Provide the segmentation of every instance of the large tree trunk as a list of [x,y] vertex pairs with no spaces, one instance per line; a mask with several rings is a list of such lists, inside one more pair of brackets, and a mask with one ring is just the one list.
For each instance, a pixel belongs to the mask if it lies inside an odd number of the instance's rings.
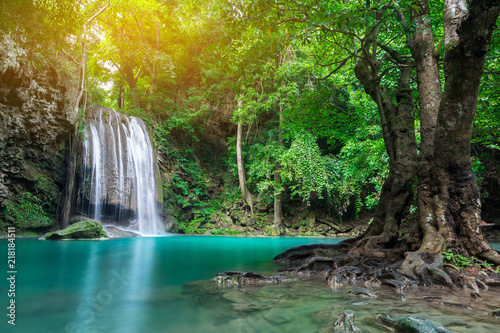
[[367,61],[361,61],[356,65],[355,73],[367,92],[377,104],[382,124],[384,140],[389,158],[389,174],[384,183],[377,208],[372,221],[365,233],[358,237],[348,241],[354,244],[350,253],[358,255],[370,249],[393,248],[398,240],[400,226],[402,218],[409,207],[409,203],[411,196],[411,185],[414,180],[417,169],[417,151],[413,119],[414,113],[412,93],[410,87],[410,82],[412,70],[411,66],[404,66],[401,70],[399,85],[395,98],[398,104],[394,105],[386,87],[381,86],[377,75],[373,75],[371,68]]
[[466,256],[475,256],[500,265],[500,255],[489,246],[480,231],[480,199],[475,177],[471,171],[470,144],[475,113],[478,91],[486,53],[489,47],[494,26],[500,10],[499,1],[478,0],[469,2],[469,13],[466,13],[466,1],[450,0],[445,2],[445,14],[444,18],[445,30],[445,87],[439,110],[434,140],[433,166],[430,175],[432,182],[429,190],[420,194],[422,205],[418,233],[411,238],[413,249],[419,248],[415,253],[407,253],[405,261],[401,267],[403,273],[410,276],[423,264],[422,256],[427,253],[439,255],[444,248],[451,248]]
[[412,55],[415,61],[417,77],[417,87],[420,109],[421,131],[421,141],[418,174],[418,212],[417,221],[410,235],[409,243],[419,243],[423,236],[421,225],[426,227],[429,235],[437,230],[425,222],[432,213],[431,205],[427,199],[432,197],[433,179],[431,176],[431,171],[434,165],[434,135],[437,124],[437,119],[442,96],[441,89],[441,84],[438,63],[438,54],[434,50],[435,42],[432,29],[428,4],[426,0],[421,0],[416,2],[417,8],[411,10],[412,18],[416,25],[410,47]]
[[[416,25],[413,34],[413,45],[410,45],[412,55],[415,61],[417,77],[417,88],[420,108],[421,140],[418,174],[419,181],[418,186],[419,195],[418,204],[419,210],[417,219],[421,222],[416,224],[416,228],[420,225],[424,225],[424,221],[430,214],[430,207],[426,200],[429,196],[433,181],[431,175],[434,159],[434,137],[437,121],[438,112],[442,96],[439,70],[438,65],[438,54],[434,50],[435,42],[432,29],[429,8],[426,0],[416,1],[417,9],[412,11],[412,18]],[[418,232],[413,232],[412,235],[418,235]]]

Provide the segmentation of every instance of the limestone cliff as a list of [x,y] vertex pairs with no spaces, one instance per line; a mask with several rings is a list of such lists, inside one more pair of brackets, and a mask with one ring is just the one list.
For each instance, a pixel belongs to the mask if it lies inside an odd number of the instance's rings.
[[28,52],[22,48],[22,41],[15,41],[9,36],[0,36],[0,232],[8,225],[14,225],[20,229],[30,229],[49,226],[57,222],[60,213],[66,180],[67,154],[70,134],[74,132],[77,116],[71,107],[75,100],[76,86],[69,77],[58,72],[46,64],[29,65]]

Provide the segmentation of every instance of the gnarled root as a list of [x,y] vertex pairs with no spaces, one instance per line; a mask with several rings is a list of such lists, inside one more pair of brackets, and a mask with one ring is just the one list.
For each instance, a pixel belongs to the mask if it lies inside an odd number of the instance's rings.
[[408,252],[404,254],[406,258],[400,267],[399,272],[408,277],[417,280],[419,280],[428,285],[432,285],[434,281],[442,282],[450,287],[454,286],[453,282],[449,275],[444,271],[442,270],[443,264],[443,258],[440,253],[434,254],[424,252],[420,252]]
[[292,271],[293,273],[297,273],[303,271],[309,270],[314,271],[319,271],[323,270],[328,271],[333,270],[331,269],[335,267],[335,262],[333,258],[327,257],[314,257],[307,259],[303,264]]
[[366,251],[378,249],[389,249],[394,247],[395,242],[397,242],[397,233],[389,232],[385,231],[379,235],[368,235],[359,240],[354,244],[349,252],[351,254],[359,256],[364,254]]

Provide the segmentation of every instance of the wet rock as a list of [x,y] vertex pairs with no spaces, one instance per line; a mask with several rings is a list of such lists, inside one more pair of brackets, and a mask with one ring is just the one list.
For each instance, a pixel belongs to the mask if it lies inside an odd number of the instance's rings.
[[375,314],[371,317],[383,326],[392,327],[396,333],[452,333],[439,323],[431,320],[411,315],[398,318],[392,318],[388,315],[378,313],[380,314]]
[[123,238],[138,237],[142,236],[140,234],[132,231],[120,229],[114,226],[108,225],[107,225],[103,227],[106,232],[108,235],[108,237],[117,238]]
[[226,272],[217,274],[213,279],[220,286],[252,285],[262,285],[280,283],[286,282],[292,280],[282,273],[268,276],[253,272],[248,272],[228,271]]
[[[456,303],[444,301],[441,297],[435,296],[426,296],[422,298],[422,299],[428,302],[432,302],[441,305],[446,306],[446,307],[458,310],[471,310],[473,309],[469,306],[465,304]],[[471,296],[473,297],[481,297],[480,295],[476,293],[472,293]],[[477,294],[477,296],[472,295]]]
[[395,332],[416,333],[434,333],[432,332],[441,333],[452,333],[439,323],[431,320],[425,319],[415,316],[405,316],[397,320],[394,326]]
[[352,297],[369,298],[375,299],[377,296],[374,292],[369,289],[365,288],[357,287],[348,292],[348,295]]
[[470,306],[463,304],[456,303],[443,301],[444,302],[441,302],[437,303],[447,307],[458,310],[464,310],[462,311],[472,310],[472,308]]
[[352,332],[359,331],[359,329],[354,326],[355,316],[355,312],[352,310],[346,309],[340,314],[339,315],[333,325],[335,332]]
[[71,217],[70,224],[74,224],[79,222],[91,220],[89,217],[81,215],[73,215],[75,216]]
[[165,231],[168,231],[175,225],[176,221],[175,217],[168,213],[168,212],[165,208],[163,211],[163,216],[162,221],[165,228]]
[[[17,41],[17,36],[8,33],[0,35],[0,205],[1,209],[10,202],[19,205],[23,204],[22,197],[25,193],[36,194],[45,207],[55,208],[63,205],[63,193],[66,183],[66,163],[70,136],[74,129],[77,114],[73,111],[77,85],[68,77],[42,61],[38,64],[43,71],[31,66],[27,56],[29,51],[36,54],[36,50],[23,50],[23,44]],[[0,216],[0,222],[14,223],[21,228],[35,228],[40,225],[28,225],[18,220],[13,221],[11,216],[5,216],[5,222]]]
[[108,237],[106,233],[103,228],[102,224],[98,221],[88,220],[89,221],[84,221],[73,224],[64,229],[48,233],[44,235],[41,239],[53,240],[68,239],[95,239],[106,238]]

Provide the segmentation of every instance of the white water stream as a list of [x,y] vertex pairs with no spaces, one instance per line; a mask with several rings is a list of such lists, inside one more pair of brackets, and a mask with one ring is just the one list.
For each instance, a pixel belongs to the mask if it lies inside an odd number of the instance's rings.
[[143,235],[159,235],[164,234],[164,227],[159,216],[157,209],[156,177],[157,169],[154,152],[145,125],[141,119],[126,116],[108,108],[97,106],[92,109],[86,139],[83,145],[83,179],[81,187],[83,191],[80,208],[82,213],[94,219],[106,223],[110,222],[119,226],[138,232]]

